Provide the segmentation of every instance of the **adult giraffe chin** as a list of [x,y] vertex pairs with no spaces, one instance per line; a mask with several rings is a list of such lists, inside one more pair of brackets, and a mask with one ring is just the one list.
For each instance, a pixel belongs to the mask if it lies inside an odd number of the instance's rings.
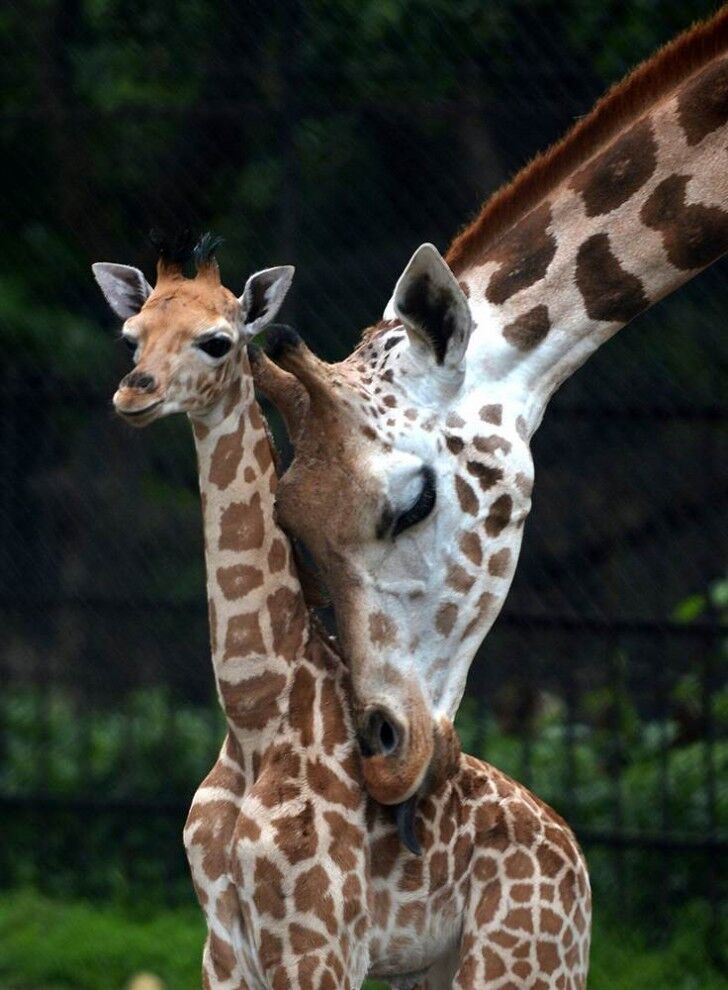
[[443,260],[431,244],[419,247],[398,282],[383,321],[366,331],[360,345],[345,361],[331,366],[317,359],[294,334],[272,340],[269,355],[296,378],[270,396],[284,408],[306,392],[309,412],[294,431],[295,457],[277,492],[280,523],[308,545],[329,583],[344,652],[350,660],[366,780],[371,793],[383,803],[414,799],[425,789],[442,732],[456,712],[474,654],[501,609],[514,573],[534,478],[529,444],[552,394],[596,349],[624,325],[722,255],[728,245],[728,8],[677,38],[608,93],[561,141],[536,159],[487,202],[474,222],[454,241]]

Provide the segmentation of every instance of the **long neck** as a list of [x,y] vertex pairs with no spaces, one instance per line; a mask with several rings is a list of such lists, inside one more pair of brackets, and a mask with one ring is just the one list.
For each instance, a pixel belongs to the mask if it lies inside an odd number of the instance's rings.
[[[529,210],[493,242],[479,246],[473,241],[452,245],[450,261],[459,278],[466,284],[479,329],[471,346],[476,363],[474,378],[484,375],[515,386],[525,397],[525,413],[530,432],[537,426],[549,397],[599,346],[633,318],[698,273],[728,249],[728,59],[722,51],[627,120],[591,154],[578,156],[568,167],[558,160],[560,179],[538,199],[524,179],[521,183]],[[727,19],[725,12],[719,26],[724,37]]]
[[308,617],[287,538],[274,521],[273,509],[276,475],[270,441],[255,396],[247,357],[245,353],[225,395],[204,419],[193,419],[202,502],[212,658],[219,696],[231,730],[240,743],[245,761],[254,772],[257,758],[278,729],[290,688],[293,663],[308,639]]

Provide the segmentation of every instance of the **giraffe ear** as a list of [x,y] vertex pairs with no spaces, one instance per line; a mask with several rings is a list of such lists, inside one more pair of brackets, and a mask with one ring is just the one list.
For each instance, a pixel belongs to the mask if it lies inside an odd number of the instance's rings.
[[437,249],[431,244],[425,243],[416,250],[396,285],[392,301],[395,314],[404,324],[413,345],[430,352],[438,365],[454,368],[459,367],[465,354],[472,328],[472,319],[465,294]]
[[112,310],[120,317],[125,320],[140,311],[152,291],[151,287],[140,270],[131,266],[112,263],[97,262],[92,265],[93,274]]
[[264,329],[275,317],[283,302],[292,282],[295,271],[294,266],[280,266],[260,271],[250,276],[246,283],[244,291],[239,300],[242,312],[241,326],[243,338],[249,340]]

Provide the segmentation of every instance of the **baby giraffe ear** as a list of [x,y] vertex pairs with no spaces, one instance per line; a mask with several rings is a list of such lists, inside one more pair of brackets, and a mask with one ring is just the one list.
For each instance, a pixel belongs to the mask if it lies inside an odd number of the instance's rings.
[[140,270],[134,267],[125,265],[99,262],[92,265],[93,274],[112,310],[120,317],[125,320],[140,311],[152,291],[151,287]]
[[295,270],[294,266],[279,266],[260,271],[250,276],[246,283],[244,291],[239,300],[242,312],[242,339],[250,339],[262,331],[275,317],[283,302],[292,282]]
[[438,364],[453,367],[459,366],[465,354],[472,328],[472,319],[465,294],[437,249],[431,243],[425,243],[416,250],[396,285],[392,301],[395,314],[404,324],[414,345],[429,350]]

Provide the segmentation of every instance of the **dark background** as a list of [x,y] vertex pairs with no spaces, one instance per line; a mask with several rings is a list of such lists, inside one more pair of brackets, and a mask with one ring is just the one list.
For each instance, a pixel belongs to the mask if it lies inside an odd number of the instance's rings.
[[[346,356],[362,328],[378,318],[405,263],[419,242],[433,240],[442,251],[486,195],[590,108],[605,87],[712,6],[704,2],[357,0],[205,3],[201,0],[31,0],[2,10],[2,230],[0,284],[0,812],[6,838],[0,845],[0,883],[33,885],[58,895],[185,901],[191,897],[180,837],[185,810],[222,737],[210,670],[196,473],[189,427],[181,416],[136,434],[114,419],[109,399],[130,361],[89,268],[96,259],[135,264],[154,274],[147,232],[154,224],[210,229],[226,238],[219,256],[225,284],[239,293],[251,270],[294,262],[298,273],[283,315],[323,357]],[[728,269],[723,261],[626,329],[557,394],[533,445],[538,480],[518,572],[506,607],[474,664],[460,723],[464,744],[533,786],[573,823],[591,859],[597,902],[668,932],[676,910],[687,901],[708,904],[714,926],[724,897],[728,833],[727,544],[726,401]]]

